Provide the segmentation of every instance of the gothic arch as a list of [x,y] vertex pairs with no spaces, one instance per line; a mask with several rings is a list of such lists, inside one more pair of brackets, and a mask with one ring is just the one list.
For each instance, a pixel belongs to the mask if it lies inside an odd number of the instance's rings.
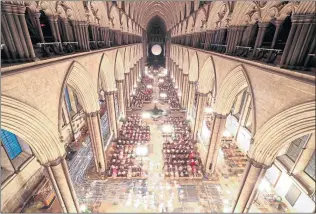
[[182,49],[184,48],[180,47],[179,48],[178,56],[179,68],[182,69],[183,69],[183,53]]
[[31,147],[33,152],[41,164],[45,164],[51,161],[53,161],[65,154],[64,146],[61,142],[59,134],[57,128],[53,124],[43,113],[36,109],[22,102],[2,94],[1,103],[1,128],[11,132],[22,138]]
[[114,72],[115,76],[115,80],[124,80],[124,67],[123,60],[121,54],[119,50],[117,50],[116,54]]
[[[253,95],[252,90],[249,79],[248,78],[244,69],[243,66],[239,65],[230,72],[229,73],[226,77],[218,90],[218,92],[216,98],[215,107],[214,111],[219,114],[225,115],[229,114],[233,104],[236,97],[239,93],[247,88],[249,88],[250,93],[251,95],[252,101],[253,103]],[[253,114],[255,111],[254,105],[253,104]],[[253,120],[255,120],[255,117],[253,117]],[[254,133],[254,129],[253,127],[253,132],[251,133]]]
[[258,131],[254,137],[254,142],[251,147],[248,153],[249,157],[255,160],[268,166],[272,164],[279,152],[283,147],[290,143],[295,139],[308,134],[315,132],[315,121],[316,117],[315,113],[316,109],[315,104],[315,100],[310,102],[304,103],[290,108],[278,114],[265,123]]
[[110,10],[110,20],[112,20],[113,28],[116,30],[120,30],[121,22],[121,20],[119,10],[115,5],[112,5],[111,9]]
[[196,15],[195,23],[194,27],[195,25],[195,30],[193,31],[197,32],[200,32],[202,28],[204,23],[206,20],[206,12],[204,8],[200,8],[202,9],[199,9]]
[[189,53],[188,49],[185,48],[183,51],[183,74],[188,74],[189,72],[190,67],[188,66],[190,66],[189,63]]
[[189,69],[189,73],[188,75],[189,81],[197,81],[199,76],[199,68],[198,57],[196,52],[195,51],[191,58]]
[[64,94],[64,88],[68,85],[75,90],[75,91],[78,96],[78,98],[81,102],[83,109],[88,113],[94,112],[99,110],[98,98],[97,85],[99,85],[94,83],[92,77],[86,69],[79,63],[75,61],[71,64],[71,65],[65,78],[62,87],[59,100],[59,113],[60,115]]
[[215,96],[216,90],[216,75],[215,68],[212,57],[210,56],[203,65],[199,76],[198,87],[198,92],[203,93],[208,93],[213,90],[213,89],[215,85],[215,91],[213,91],[213,96]]
[[124,60],[124,69],[125,67],[124,73],[129,73],[129,65],[130,67],[129,62],[130,48],[131,47],[127,47],[126,49],[125,47]]
[[190,15],[188,19],[187,26],[187,34],[190,34],[194,32],[194,19],[193,15]]
[[99,77],[104,84],[103,84],[106,88],[103,90],[108,91],[114,91],[116,88],[115,80],[114,67],[113,63],[111,63],[106,53],[104,53],[101,58],[99,70]]

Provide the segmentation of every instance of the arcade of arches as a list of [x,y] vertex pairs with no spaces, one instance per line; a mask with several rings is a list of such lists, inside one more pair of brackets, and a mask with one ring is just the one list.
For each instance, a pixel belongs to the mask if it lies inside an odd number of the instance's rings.
[[315,104],[316,2],[310,1],[196,1],[1,1],[1,212],[17,213],[58,212],[70,213],[85,212],[138,212],[243,213],[290,212],[315,213]]

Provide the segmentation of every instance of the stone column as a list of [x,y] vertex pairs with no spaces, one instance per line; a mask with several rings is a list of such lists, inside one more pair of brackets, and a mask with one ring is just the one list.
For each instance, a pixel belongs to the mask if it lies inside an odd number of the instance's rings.
[[183,93],[181,98],[181,102],[182,108],[187,108],[188,91],[188,74],[183,74]]
[[[26,46],[25,36],[29,37],[29,35],[25,35],[27,34],[24,35],[22,30],[20,21],[18,15],[18,6],[16,5],[11,5],[12,9],[12,14],[17,31],[19,39],[20,40],[24,55],[24,56],[27,60],[29,58],[29,54],[27,44]],[[20,9],[19,12],[22,12]],[[31,48],[33,48],[32,45]],[[24,9],[25,11],[25,8]]]
[[214,113],[214,116],[212,131],[210,138],[210,142],[206,163],[206,171],[212,174],[215,172],[217,160],[221,144],[222,136],[225,129],[226,120],[227,116],[222,115]]
[[87,113],[87,122],[92,146],[95,158],[96,163],[95,161],[96,171],[99,172],[105,172],[106,168],[106,161],[104,149],[104,144],[102,138],[101,128],[100,121],[100,116],[99,111],[95,111],[97,112]]
[[207,93],[198,93],[197,104],[197,111],[196,115],[195,120],[193,131],[193,139],[195,140],[197,139],[197,135],[198,133],[201,129],[204,117],[204,109],[206,105],[207,99]]
[[273,39],[271,47],[271,49],[274,49],[277,43],[278,35],[279,37],[279,32],[281,31],[284,20],[275,20],[275,24],[276,28]]
[[259,48],[260,48],[260,47],[262,44],[267,27],[271,24],[269,23],[258,23],[259,27],[257,36],[255,44],[254,49]]
[[41,43],[45,43],[44,37],[43,34],[40,23],[40,19],[39,19],[41,15],[41,13],[39,12],[34,13],[32,14],[36,21],[37,28],[40,36],[40,39]]
[[48,163],[44,165],[46,170],[47,170],[49,177],[49,179],[55,191],[55,193],[60,203],[63,212],[66,213],[76,213],[80,212],[79,207],[78,201],[73,187],[68,168],[67,164],[64,157],[61,157],[56,160]]
[[126,103],[125,101],[126,107],[127,108],[131,107],[130,106],[130,86],[129,77],[129,73],[124,73],[124,79],[125,97]]
[[54,42],[58,42],[57,34],[56,31],[55,27],[54,20],[55,19],[53,15],[49,15],[48,18],[50,27],[52,34],[53,40]]
[[15,23],[14,22],[13,14],[12,13],[12,9],[10,4],[6,4],[4,3],[0,5],[2,6],[2,11],[5,15],[5,18],[7,22],[9,30],[10,30],[14,45],[18,55],[20,59],[24,59],[24,55],[22,47],[22,45],[18,36],[18,34]]
[[122,117],[125,118],[126,114],[125,106],[124,101],[124,80],[116,80],[116,84],[118,89],[118,101],[119,111]]
[[188,99],[187,112],[187,117],[190,116],[191,118],[191,114],[193,107],[195,96],[195,89],[196,81],[189,81],[189,90],[188,97],[189,95]]
[[105,96],[106,100],[109,120],[110,128],[113,133],[113,138],[116,139],[117,139],[118,135],[117,121],[116,116],[115,108],[114,93],[117,93],[114,91],[108,91],[110,92],[105,92]]
[[261,163],[259,163],[251,159],[250,159],[247,164],[246,168],[244,172],[243,178],[241,182],[240,188],[232,211],[235,213],[244,213],[248,212],[257,194],[257,190],[260,183],[268,167]]

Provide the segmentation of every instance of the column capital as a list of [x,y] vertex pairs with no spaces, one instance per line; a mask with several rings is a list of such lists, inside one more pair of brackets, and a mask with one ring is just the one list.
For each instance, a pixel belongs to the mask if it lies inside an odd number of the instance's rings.
[[56,166],[60,164],[63,160],[65,158],[66,154],[64,155],[59,157],[55,160],[47,162],[48,163],[43,164],[43,166],[47,167],[52,166]]
[[189,81],[189,84],[196,84],[198,82],[196,81]]
[[270,22],[260,22],[262,23],[259,22],[258,24],[259,28],[267,28],[270,24]]
[[89,117],[94,117],[98,115],[100,111],[98,110],[94,112],[88,112],[90,113],[86,112],[86,116]]
[[226,119],[227,117],[227,115],[224,115],[214,112],[214,117],[221,119]]
[[259,168],[266,169],[270,167],[270,166],[265,165],[264,163],[260,163],[255,160],[254,159],[247,156],[248,160],[252,166],[257,167],[255,168]]
[[189,75],[187,74],[181,74],[185,77],[187,77]]
[[116,83],[123,83],[125,81],[123,80],[116,80]]
[[205,97],[209,94],[207,93],[197,92],[198,96]]
[[37,19],[39,19],[41,15],[41,13],[39,12],[34,12],[36,13],[32,13],[32,16]]
[[105,95],[113,95],[118,92],[115,90],[111,91],[105,91]]

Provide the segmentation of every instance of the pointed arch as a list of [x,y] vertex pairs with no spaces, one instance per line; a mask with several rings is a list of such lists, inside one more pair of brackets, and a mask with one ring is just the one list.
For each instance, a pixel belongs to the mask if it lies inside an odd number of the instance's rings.
[[1,101],[1,128],[11,132],[22,138],[32,149],[33,152],[41,164],[45,164],[51,161],[53,161],[65,154],[65,150],[63,145],[61,142],[57,127],[55,127],[51,121],[40,111],[20,101],[2,94]]
[[290,143],[294,140],[307,134],[314,133],[315,129],[316,110],[315,101],[304,103],[290,108],[278,114],[265,123],[258,131],[254,137],[254,142],[251,147],[248,154],[250,158],[252,158],[258,162],[270,166],[273,162],[281,149]]
[[130,54],[130,49],[132,48],[128,47],[125,49],[124,58],[124,69],[125,67],[124,73],[129,73],[130,64],[129,60]]
[[179,68],[182,69],[183,67],[183,58],[182,49],[184,48],[180,47],[179,48],[178,56]]
[[188,74],[189,81],[198,81],[199,73],[199,66],[198,57],[196,52],[194,52],[193,56],[191,58],[189,70],[189,76]]
[[81,102],[83,109],[88,113],[94,112],[99,110],[98,97],[97,88],[97,84],[94,83],[92,77],[86,69],[79,63],[75,61],[71,64],[63,84],[61,91],[61,95],[59,104],[61,109],[61,103],[63,99],[64,94],[64,90],[63,89],[68,85],[74,89],[78,96],[78,98]]
[[215,91],[213,91],[213,96],[215,96],[216,90],[216,75],[215,68],[212,57],[210,56],[203,65],[199,76],[198,87],[198,92],[203,93],[208,93],[213,90],[214,87],[215,89]]
[[114,75],[115,73],[115,80],[124,80],[124,69],[123,60],[121,54],[119,50],[117,50],[115,60]]
[[202,27],[204,21],[205,23],[206,19],[206,12],[204,8],[200,8],[202,9],[199,9],[196,15],[196,17],[194,27],[195,28],[194,31],[196,32],[200,32]]
[[[224,80],[220,88],[216,97],[215,107],[214,111],[219,114],[225,115],[229,114],[235,99],[238,94],[242,91],[249,87],[250,92],[253,99],[253,95],[251,87],[250,82],[243,67],[244,66],[239,65],[230,72],[229,73]],[[254,106],[253,109],[254,111]]]
[[185,48],[183,52],[183,74],[188,74],[189,72],[190,67],[189,66],[189,53],[188,49]]
[[103,90],[108,91],[113,91],[116,89],[115,76],[114,71],[114,67],[113,63],[111,63],[106,53],[104,53],[101,58],[99,69],[99,78],[104,81],[103,84],[103,85],[107,87]]
[[110,19],[112,19],[113,24],[113,28],[116,30],[120,30],[121,22],[120,13],[118,8],[113,4],[110,9]]

